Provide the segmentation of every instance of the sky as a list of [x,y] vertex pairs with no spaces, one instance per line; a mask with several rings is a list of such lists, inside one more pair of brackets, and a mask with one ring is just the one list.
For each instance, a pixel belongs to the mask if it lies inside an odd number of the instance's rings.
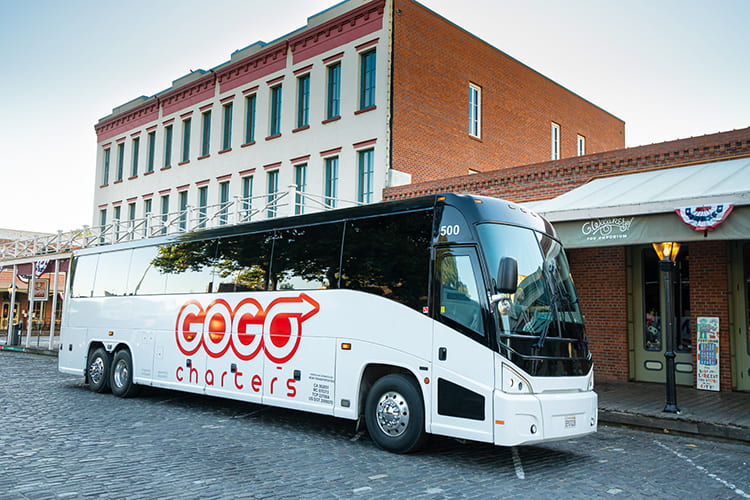
[[[0,118],[0,228],[33,231],[69,231],[92,223],[96,145],[94,125],[115,107],[142,95],[150,96],[169,87],[172,81],[196,69],[210,69],[228,60],[231,53],[260,40],[269,42],[305,25],[307,17],[333,6],[336,0],[127,0],[0,0],[0,95],[4,96]],[[478,37],[626,122],[626,143],[628,147],[749,127],[750,123],[750,68],[748,52],[750,45],[750,0],[421,0],[424,5]]]

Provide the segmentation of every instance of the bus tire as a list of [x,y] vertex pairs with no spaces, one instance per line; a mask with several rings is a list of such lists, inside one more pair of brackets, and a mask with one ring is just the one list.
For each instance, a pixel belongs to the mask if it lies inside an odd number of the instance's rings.
[[130,353],[127,349],[120,349],[114,356],[110,373],[110,384],[112,392],[115,396],[125,398],[136,396],[141,387],[133,382],[133,368],[132,357]]
[[365,411],[365,419],[369,434],[378,447],[387,451],[398,453],[407,453],[415,451],[421,446],[425,437],[425,422],[424,407],[420,390],[412,378],[402,374],[389,374],[376,381],[369,392],[366,400]]
[[87,362],[87,377],[89,389],[94,392],[101,393],[109,391],[109,381],[111,362],[111,358],[104,348],[99,347],[90,352]]

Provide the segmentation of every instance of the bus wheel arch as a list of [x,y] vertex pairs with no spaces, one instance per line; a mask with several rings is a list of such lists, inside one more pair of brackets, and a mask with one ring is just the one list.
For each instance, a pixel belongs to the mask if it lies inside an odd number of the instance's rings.
[[94,392],[101,393],[107,392],[110,388],[109,381],[112,362],[112,355],[106,351],[102,343],[95,342],[90,345],[87,358],[86,366],[85,379],[90,390]]
[[115,350],[110,371],[109,383],[113,394],[118,397],[127,398],[136,396],[140,391],[140,386],[133,381],[134,373],[132,355],[129,348],[125,345],[120,345]]
[[382,365],[372,365],[367,368],[363,377],[361,396],[363,403],[365,422],[371,439],[382,449],[396,453],[407,453],[415,451],[423,444],[425,437],[425,408],[423,395],[416,377],[409,371],[401,368]]

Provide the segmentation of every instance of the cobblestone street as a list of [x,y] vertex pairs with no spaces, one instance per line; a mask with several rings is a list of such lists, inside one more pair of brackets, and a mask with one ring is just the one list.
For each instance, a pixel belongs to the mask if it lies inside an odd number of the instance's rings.
[[750,446],[602,426],[597,434],[580,440],[510,448],[434,437],[422,451],[411,455],[395,455],[377,449],[365,433],[357,433],[351,421],[232,401],[161,390],[148,390],[136,399],[125,399],[89,392],[81,378],[57,373],[57,358],[0,351],[0,469],[3,475],[0,494],[1,499],[102,497],[107,498],[465,498],[618,498],[641,497],[664,498],[750,498]]

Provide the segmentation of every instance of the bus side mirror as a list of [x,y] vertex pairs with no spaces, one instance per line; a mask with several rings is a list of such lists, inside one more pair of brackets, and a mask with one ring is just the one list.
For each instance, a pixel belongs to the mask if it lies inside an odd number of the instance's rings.
[[495,289],[497,293],[503,293],[512,294],[516,291],[518,283],[518,270],[517,259],[510,257],[502,257],[500,260],[495,285]]

